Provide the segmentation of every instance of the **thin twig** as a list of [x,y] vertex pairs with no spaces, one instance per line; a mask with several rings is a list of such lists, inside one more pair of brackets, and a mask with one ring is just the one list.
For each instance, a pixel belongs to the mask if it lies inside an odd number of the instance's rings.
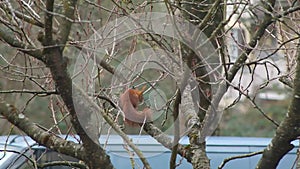
[[262,150],[260,151],[254,152],[247,154],[240,155],[236,156],[234,156],[224,159],[222,163],[219,165],[218,169],[222,169],[225,165],[226,163],[232,160],[238,159],[251,157],[257,155],[262,154],[264,150]]
[[1,89],[0,94],[4,94],[19,93],[24,93],[28,94],[39,95],[46,96],[54,94],[58,94],[58,92],[54,90],[45,91],[35,90],[29,90],[23,89],[25,90],[2,90]]

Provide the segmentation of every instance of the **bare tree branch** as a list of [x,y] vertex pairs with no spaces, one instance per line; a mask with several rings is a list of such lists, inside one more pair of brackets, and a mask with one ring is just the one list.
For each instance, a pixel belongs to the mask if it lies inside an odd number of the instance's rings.
[[[36,19],[38,18],[34,18],[27,15],[19,11],[14,11],[15,15],[22,20],[23,20],[33,25],[35,25],[42,28],[44,27],[44,24],[39,20]],[[11,12],[7,9],[3,3],[0,3],[0,8],[1,8],[9,13]]]
[[82,169],[87,169],[87,166],[79,162],[63,161],[52,161],[50,162],[38,164],[39,169],[40,168],[44,168],[54,166],[67,166],[74,167]]
[[[72,22],[69,20],[70,19],[73,20],[74,20],[74,12],[76,7],[77,1],[78,0],[65,0],[64,2],[63,0],[64,14],[65,17],[62,18],[62,22],[60,24],[60,31],[58,37],[59,35],[59,44],[66,44],[67,40],[68,40],[71,29]],[[65,18],[70,18],[68,19],[67,19]]]
[[28,44],[26,44],[21,41],[13,36],[14,34],[14,32],[9,29],[2,24],[0,26],[0,36],[2,40],[3,40],[10,45],[23,52],[30,55],[39,60],[44,61],[43,54],[42,56],[42,52],[40,49],[36,49],[35,47]]
[[2,90],[1,89],[0,94],[3,94],[12,93],[10,94],[15,93],[24,93],[31,94],[35,95],[46,96],[54,94],[58,94],[58,92],[53,90],[51,91],[45,91],[29,90]]
[[299,113],[300,107],[299,101],[300,101],[300,49],[300,44],[298,41],[297,60],[296,75],[294,81],[294,91],[292,100],[287,113],[284,120],[283,120],[278,128],[277,127],[276,133],[271,142],[268,146],[264,151],[262,157],[257,165],[257,169],[277,168],[276,167],[279,162],[285,154],[289,152],[294,146],[290,142],[294,140],[300,135],[300,117]]
[[[205,137],[209,134],[206,132],[210,132],[210,126],[213,121],[216,120],[214,114],[214,113],[222,98],[226,92],[229,86],[228,83],[232,81],[236,75],[238,71],[243,65],[247,59],[249,57],[247,57],[255,47],[265,32],[265,30],[273,21],[272,16],[269,14],[265,14],[265,16],[259,28],[254,34],[249,43],[248,46],[242,54],[238,57],[236,61],[233,65],[229,70],[227,80],[224,81],[220,84],[218,89],[216,93],[213,98],[211,106],[212,105],[217,107],[210,107],[210,108],[206,114],[203,123],[204,123],[202,128],[201,139],[203,141],[205,141]],[[273,7],[275,4],[275,0],[270,0],[269,2]],[[270,5],[266,8],[271,12],[273,9]]]
[[20,113],[19,112],[13,105],[8,104],[1,100],[0,105],[0,113],[10,122],[23,131],[29,136],[37,142],[47,147],[49,147],[53,150],[79,159],[84,160],[86,155],[86,153],[82,146],[73,142],[65,140],[49,132],[42,129],[30,121],[24,114]]
[[238,159],[251,157],[257,155],[261,154],[264,152],[262,151],[258,151],[256,152],[251,153],[247,154],[246,154],[235,156],[230,157],[223,160],[222,162],[218,167],[218,169],[222,169],[226,164],[227,163],[232,160]]

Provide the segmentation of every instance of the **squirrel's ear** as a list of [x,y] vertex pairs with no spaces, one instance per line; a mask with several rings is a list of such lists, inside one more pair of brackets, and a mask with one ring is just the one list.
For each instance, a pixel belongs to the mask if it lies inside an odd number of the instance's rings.
[[145,91],[146,91],[147,86],[145,85],[144,85],[141,90],[141,94]]
[[136,94],[139,96],[143,95],[143,93],[146,89],[146,85],[144,86],[143,86],[141,90],[136,89]]

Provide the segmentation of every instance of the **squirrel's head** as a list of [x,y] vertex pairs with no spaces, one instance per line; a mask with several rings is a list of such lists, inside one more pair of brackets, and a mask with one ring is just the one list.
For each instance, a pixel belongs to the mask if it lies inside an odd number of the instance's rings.
[[143,94],[146,89],[146,86],[143,86],[141,90],[137,89],[131,89],[129,90],[131,103],[132,103],[134,107],[138,105],[139,103],[143,101]]

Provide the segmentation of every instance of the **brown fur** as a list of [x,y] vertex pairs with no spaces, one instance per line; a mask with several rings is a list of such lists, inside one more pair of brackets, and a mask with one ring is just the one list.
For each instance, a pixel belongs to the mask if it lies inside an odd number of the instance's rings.
[[120,106],[125,116],[125,123],[131,126],[136,126],[141,124],[145,122],[150,122],[152,117],[152,111],[148,108],[146,108],[142,111],[138,111],[137,108],[138,104],[142,102],[143,100],[143,93],[145,89],[145,85],[142,89],[143,90],[133,89],[127,89],[120,97]]

